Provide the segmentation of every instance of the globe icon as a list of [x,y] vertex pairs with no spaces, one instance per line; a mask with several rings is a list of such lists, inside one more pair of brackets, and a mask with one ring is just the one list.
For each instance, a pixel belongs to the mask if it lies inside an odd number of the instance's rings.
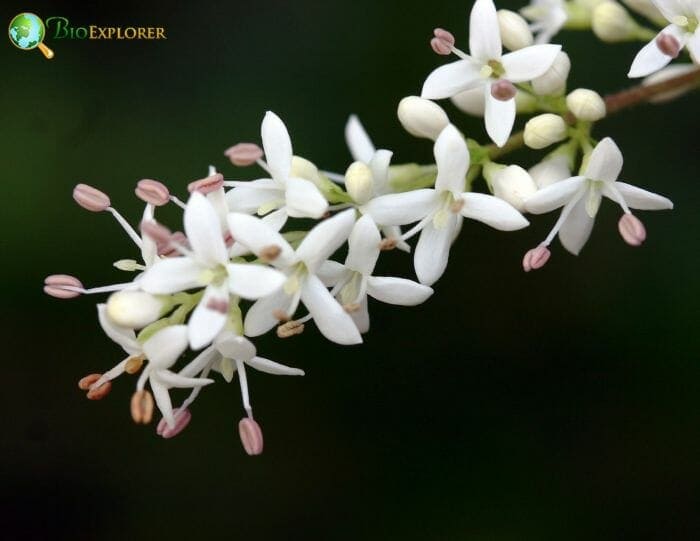
[[45,35],[45,27],[43,21],[36,15],[32,13],[20,13],[11,20],[8,31],[10,40],[15,46],[23,50],[30,50],[38,47],[45,56],[49,59],[53,57],[53,51],[42,43]]

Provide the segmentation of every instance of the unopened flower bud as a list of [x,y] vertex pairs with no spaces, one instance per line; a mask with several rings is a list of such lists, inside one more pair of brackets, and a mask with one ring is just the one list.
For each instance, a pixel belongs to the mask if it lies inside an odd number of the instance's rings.
[[218,190],[223,187],[224,177],[219,173],[215,173],[204,178],[192,182],[188,184],[188,190],[190,193],[197,191],[205,195]]
[[545,246],[541,245],[528,251],[525,255],[522,263],[524,271],[528,272],[542,268],[547,262],[551,255],[551,251]]
[[372,172],[368,165],[362,162],[354,162],[348,168],[345,174],[345,185],[348,193],[356,203],[363,204],[370,200],[373,194],[374,189]]
[[580,88],[570,92],[566,98],[566,104],[568,109],[576,118],[586,121],[596,121],[605,117],[606,113],[606,108],[605,103],[601,96],[596,91]]
[[[693,64],[675,64],[666,67],[655,73],[643,79],[642,86],[648,86],[665,81],[672,78],[679,77],[698,68]],[[694,88],[695,84],[691,83],[690,84],[659,94],[648,99],[649,102],[657,104],[670,101],[688,92]]]
[[263,435],[260,426],[256,421],[249,417],[245,417],[240,421],[238,426],[241,442],[246,453],[251,456],[260,455],[263,451]]
[[571,171],[569,167],[569,160],[567,156],[563,155],[558,155],[550,158],[546,158],[528,170],[538,189],[541,189],[554,183],[571,177]]
[[252,165],[262,158],[263,154],[263,150],[256,144],[252,143],[239,143],[225,150],[224,155],[228,157],[233,165],[241,167]]
[[111,206],[110,198],[105,193],[91,186],[83,183],[76,185],[73,191],[73,198],[81,207],[92,212],[102,212]]
[[533,149],[541,149],[559,141],[564,140],[567,136],[567,127],[565,121],[561,116],[549,113],[545,113],[532,118],[526,123],[524,131],[524,141],[527,146]]
[[500,170],[493,175],[492,184],[495,196],[506,201],[519,211],[524,211],[524,200],[537,192],[537,186],[529,174],[522,167],[515,165],[511,165]]
[[172,411],[175,422],[174,426],[172,428],[169,426],[164,418],[160,420],[157,426],[156,432],[165,439],[169,439],[174,437],[183,431],[188,425],[191,419],[191,412],[186,408],[177,408]]
[[539,95],[560,95],[565,91],[567,79],[570,71],[571,65],[569,56],[561,50],[557,55],[551,67],[542,75],[532,80],[531,82],[534,92]]
[[513,84],[509,81],[504,79],[503,80],[499,80],[491,84],[491,95],[496,99],[502,101],[507,101],[515,97],[517,90]]
[[534,39],[532,33],[526,20],[519,14],[509,10],[502,9],[497,11],[500,33],[503,46],[512,51],[518,50],[533,44]]
[[484,91],[481,87],[462,91],[451,97],[451,100],[456,107],[466,113],[476,116],[483,116],[485,109]]
[[320,175],[317,166],[312,162],[304,158],[297,156],[293,156],[292,158],[290,174],[292,177],[296,177],[308,180],[318,185],[320,180]]
[[611,43],[631,40],[635,38],[637,33],[637,24],[631,17],[626,9],[616,2],[607,0],[600,3],[593,8],[591,21],[592,29],[596,36],[603,41]]
[[452,48],[454,47],[455,39],[453,35],[450,32],[440,28],[436,28],[434,31],[434,37],[430,40],[431,47],[436,54],[445,56],[451,54]]
[[146,390],[138,390],[132,396],[130,407],[131,414],[133,421],[137,424],[148,424],[151,422],[154,407],[153,398],[150,392]]
[[136,195],[144,202],[157,206],[162,206],[166,204],[170,201],[170,194],[168,188],[162,183],[156,180],[148,179],[142,179],[137,184],[135,191]]
[[644,225],[640,220],[630,213],[625,213],[620,219],[618,223],[618,229],[623,240],[630,246],[639,246],[646,240],[646,231]]
[[53,297],[61,299],[67,299],[74,298],[82,294],[80,291],[76,291],[76,289],[84,289],[82,283],[74,276],[62,274],[56,274],[45,277],[44,287],[43,289],[45,293]]
[[659,50],[664,54],[673,58],[677,58],[682,47],[680,43],[677,38],[670,34],[661,32],[655,40],[655,42]]
[[402,99],[398,105],[397,114],[399,121],[407,132],[416,137],[424,138],[435,140],[443,129],[449,124],[448,116],[440,106],[432,101],[415,96],[409,96]]
[[159,318],[164,307],[163,301],[157,297],[146,292],[135,290],[124,290],[112,294],[107,301],[107,314],[112,321],[118,325],[133,329],[137,329],[142,328]]

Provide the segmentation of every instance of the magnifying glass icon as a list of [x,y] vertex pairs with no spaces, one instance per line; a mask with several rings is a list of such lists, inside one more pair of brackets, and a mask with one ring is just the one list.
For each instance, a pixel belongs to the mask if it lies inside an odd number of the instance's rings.
[[41,18],[32,13],[27,12],[16,15],[11,21],[8,29],[8,33],[11,43],[21,50],[31,50],[37,47],[48,60],[54,58],[54,52],[42,42],[45,36],[45,26]]

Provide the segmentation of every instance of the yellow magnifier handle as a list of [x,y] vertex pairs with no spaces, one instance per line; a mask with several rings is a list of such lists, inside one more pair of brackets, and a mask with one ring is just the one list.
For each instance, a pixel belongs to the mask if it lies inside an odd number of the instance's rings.
[[47,59],[51,59],[54,57],[54,53],[52,49],[51,49],[42,42],[41,41],[38,45],[39,50],[40,50],[45,57]]

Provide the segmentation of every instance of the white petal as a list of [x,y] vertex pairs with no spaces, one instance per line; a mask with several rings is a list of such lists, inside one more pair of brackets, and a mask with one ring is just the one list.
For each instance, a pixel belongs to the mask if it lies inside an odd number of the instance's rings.
[[653,3],[659,10],[670,22],[674,17],[685,14],[686,8],[682,0],[653,0],[652,4]]
[[247,312],[244,323],[245,335],[253,337],[261,335],[265,333],[280,323],[274,314],[277,309],[287,314],[292,301],[292,297],[286,294],[282,288],[272,295],[263,298],[255,302]]
[[246,362],[248,365],[262,372],[275,375],[302,376],[304,375],[304,371],[300,369],[286,366],[276,362],[260,357],[255,357]]
[[668,64],[673,58],[665,54],[658,47],[656,41],[661,34],[669,34],[679,39],[679,43],[683,44],[685,40],[680,30],[675,24],[671,24],[663,29],[653,40],[648,43],[639,51],[635,57],[628,73],[628,77],[632,78],[643,77],[659,70]]
[[369,163],[375,151],[374,145],[366,132],[359,119],[356,115],[351,115],[348,120],[345,127],[345,138],[346,142],[354,161],[360,161],[365,163]]
[[214,363],[220,356],[215,347],[211,346],[202,351],[183,368],[177,373],[184,377],[192,377],[201,372]]
[[590,217],[586,209],[587,197],[582,197],[574,206],[558,233],[561,244],[570,252],[575,255],[579,255],[580,251],[590,236],[595,219]]
[[370,318],[368,310],[368,306],[367,295],[363,295],[361,300],[359,302],[359,308],[356,310],[350,313],[350,315],[358,331],[363,334],[369,331],[370,325]]
[[326,260],[317,271],[316,274],[327,287],[332,287],[345,277],[346,274],[350,272],[344,265],[334,261]]
[[403,225],[418,221],[430,214],[439,202],[435,189],[420,189],[396,194],[389,194],[372,199],[362,210],[373,218],[377,224],[386,225]]
[[284,192],[280,185],[270,179],[261,179],[247,182],[243,185],[234,187],[226,195],[227,204],[230,211],[252,214],[256,213],[260,207],[265,204],[277,201],[281,203],[284,201]]
[[435,186],[436,191],[447,190],[453,192],[462,192],[465,188],[465,178],[470,162],[469,152],[465,141],[461,133],[452,124],[448,124],[439,135],[434,146],[434,154],[438,171]]
[[430,287],[407,279],[391,277],[379,277],[369,276],[367,284],[367,293],[374,298],[382,302],[398,305],[408,306],[412,306],[420,304],[424,302],[432,295],[433,291]]
[[348,255],[345,262],[345,266],[364,275],[368,275],[372,273],[378,259],[380,250],[379,245],[381,241],[381,235],[372,217],[368,215],[364,215],[355,225],[353,228],[348,241],[349,246]]
[[[672,201],[665,197],[623,182],[615,182],[614,185],[623,197],[626,203],[630,208],[642,210],[661,210],[672,209],[673,205]],[[617,202],[617,199],[610,192],[606,185],[603,188],[603,194],[612,200]]]
[[492,0],[477,0],[474,4],[470,15],[469,30],[469,40],[470,54],[477,60],[484,64],[490,60],[497,60],[501,59],[502,47],[500,33],[496,9]]
[[286,208],[281,208],[268,214],[261,218],[263,222],[271,228],[276,231],[280,231],[285,224],[287,220],[288,216]]
[[607,137],[598,143],[592,152],[583,174],[587,179],[614,182],[618,177],[623,165],[623,158],[622,154],[617,146],[611,138]]
[[148,293],[157,294],[168,294],[182,291],[204,285],[201,279],[202,273],[206,270],[203,266],[189,257],[174,257],[160,260],[142,274],[138,281],[141,288]]
[[[157,243],[147,235],[142,235],[141,240],[142,240],[141,255],[146,266],[148,267],[158,260],[157,251]],[[149,221],[154,219],[153,205],[147,203],[142,217],[142,221]]]
[[194,191],[191,195],[184,212],[184,219],[185,233],[197,259],[209,267],[225,263],[228,259],[225,245],[218,216],[214,208],[204,195]]
[[122,347],[129,355],[136,355],[141,353],[141,347],[137,340],[133,329],[128,328],[117,325],[107,316],[107,304],[97,304],[99,323],[107,336]]
[[332,297],[319,278],[314,275],[309,275],[302,286],[302,301],[312,316],[320,332],[328,339],[339,344],[347,345],[361,343],[362,339],[355,324],[350,316],[336,300]]
[[480,68],[472,59],[467,60],[461,60],[438,67],[429,74],[422,88],[421,97],[427,99],[441,99],[451,97],[463,91],[483,84],[483,80],[480,73]]
[[693,35],[687,40],[686,46],[689,51],[692,58],[694,62],[700,62],[700,30],[696,30]]
[[301,217],[320,218],[328,210],[328,202],[316,186],[309,180],[298,178],[290,178],[287,180],[285,196],[287,213],[291,217]]
[[224,326],[227,320],[228,313],[209,308],[209,303],[213,301],[221,301],[228,302],[229,296],[227,288],[219,286],[219,287],[210,285],[206,289],[202,298],[192,314],[188,322],[188,333],[190,345],[193,350],[197,350],[209,344]]
[[156,404],[167,424],[171,428],[175,427],[175,422],[172,409],[172,405],[167,388],[154,377],[151,377],[151,389],[152,389]]
[[171,367],[177,360],[187,347],[187,326],[183,325],[174,325],[163,329],[157,332],[143,344],[143,352],[153,367],[165,369]]
[[245,246],[258,256],[266,249],[272,247],[279,247],[281,251],[272,263],[282,268],[292,265],[296,260],[293,248],[289,244],[280,233],[263,220],[248,215],[237,213],[230,213],[228,216],[228,222],[229,228],[234,239],[239,243]]
[[545,44],[540,44],[526,47],[522,49],[504,55],[501,61],[505,71],[505,78],[514,83],[529,81],[544,74],[552,65],[558,53],[561,49],[561,45]]
[[239,336],[232,332],[227,331],[220,334],[213,343],[216,349],[226,358],[244,362],[250,361],[256,354],[256,348],[249,340],[242,336]]
[[227,265],[227,269],[229,277],[228,286],[232,293],[248,300],[255,300],[271,294],[281,287],[287,277],[281,272],[275,269],[261,265],[248,263],[244,264],[238,263],[232,263]]
[[511,133],[516,114],[516,105],[514,97],[505,101],[499,100],[493,97],[489,86],[485,86],[485,100],[486,104],[484,113],[486,130],[491,139],[500,147],[504,145]]
[[374,193],[378,195],[383,194],[389,191],[389,169],[390,163],[393,153],[387,150],[379,149],[374,154],[368,164],[371,170],[374,184]]
[[339,213],[332,217],[324,220],[311,229],[301,243],[296,252],[297,257],[305,263],[310,273],[314,273],[318,267],[336,251],[347,239],[355,223],[355,209],[349,209]]
[[557,182],[539,190],[533,195],[527,198],[525,202],[525,208],[528,212],[536,214],[542,214],[548,212],[564,205],[574,197],[586,181],[586,178],[582,176],[576,176]]
[[273,177],[277,180],[284,182],[289,175],[291,167],[292,155],[292,147],[290,138],[286,127],[283,122],[277,115],[272,112],[268,111],[263,120],[261,127],[261,135],[266,159],[268,167]]
[[477,193],[464,193],[462,196],[464,203],[460,211],[461,215],[467,218],[477,220],[490,226],[503,231],[514,231],[528,226],[529,222],[511,205],[505,201],[499,198],[485,194]]
[[382,226],[381,231],[385,239],[393,239],[396,243],[396,248],[407,253],[411,253],[411,248],[405,240],[401,240],[401,228],[398,226]]
[[215,382],[211,379],[205,378],[195,378],[187,377],[174,373],[169,370],[158,370],[153,378],[157,378],[158,381],[166,385],[170,388],[187,388],[202,387]]
[[414,255],[414,264],[416,273],[420,282],[427,285],[431,285],[441,277],[447,265],[454,230],[457,224],[457,216],[451,213],[445,226],[437,229],[430,221],[421,232]]

